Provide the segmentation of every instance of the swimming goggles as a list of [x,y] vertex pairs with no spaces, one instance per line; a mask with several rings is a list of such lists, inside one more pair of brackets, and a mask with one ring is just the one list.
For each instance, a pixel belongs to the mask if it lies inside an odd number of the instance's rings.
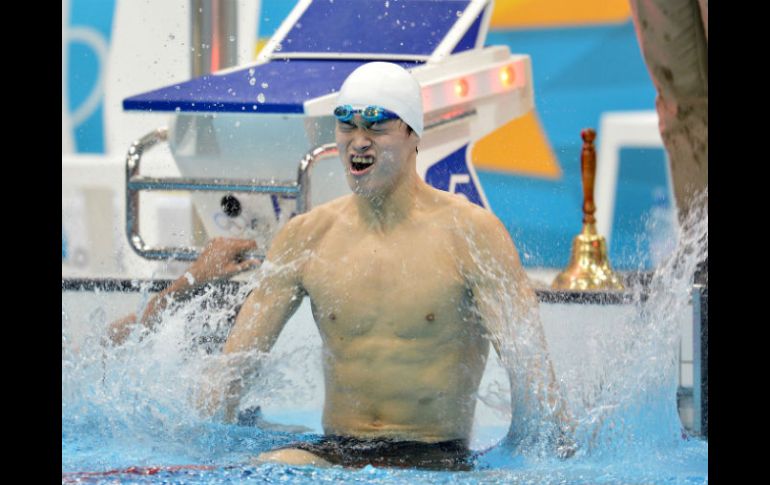
[[367,123],[374,123],[386,120],[400,118],[397,114],[375,105],[369,105],[362,109],[354,109],[350,104],[337,106],[334,110],[334,116],[342,122],[349,122],[357,112]]

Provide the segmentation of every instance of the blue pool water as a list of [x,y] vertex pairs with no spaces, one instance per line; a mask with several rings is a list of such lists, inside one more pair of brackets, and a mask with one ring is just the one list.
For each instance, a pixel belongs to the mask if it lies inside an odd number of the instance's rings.
[[[223,424],[197,415],[189,397],[203,357],[174,342],[174,322],[167,322],[168,326],[156,335],[128,342],[123,349],[102,353],[98,338],[88,340],[74,352],[63,337],[62,412],[62,483],[170,483],[208,484],[231,483],[395,483],[634,484],[699,484],[708,482],[708,442],[683,435],[676,405],[676,381],[669,375],[673,366],[636,368],[631,364],[619,379],[607,374],[607,383],[590,407],[571,402],[579,422],[576,437],[581,447],[574,457],[561,461],[536,446],[515,449],[505,444],[475,439],[473,448],[482,451],[473,472],[441,472],[367,467],[362,469],[295,467],[272,464],[253,465],[251,460],[262,452],[299,440],[313,440],[321,430],[319,410],[272,409],[264,418],[273,423],[304,426],[312,432],[276,430],[273,426],[259,427]],[[260,385],[259,402],[269,403],[282,393],[300,409],[307,397],[296,391],[297,384],[281,375],[280,366],[288,360],[283,356],[276,357],[270,377]],[[476,430],[477,435],[505,436],[506,428]],[[604,412],[605,420],[599,425],[594,417]],[[664,354],[657,354],[648,358],[666,361]]]
[[297,467],[273,464],[251,465],[248,460],[263,451],[301,439],[310,439],[313,435],[272,432],[241,426],[210,425],[170,431],[159,427],[128,441],[117,432],[108,432],[98,424],[76,426],[63,422],[62,483],[179,483],[202,484],[251,482],[312,483],[442,483],[587,484],[622,483],[699,484],[707,482],[707,443],[697,439],[672,438],[669,443],[656,446],[630,446],[619,452],[601,452],[590,455],[580,454],[566,461],[553,458],[528,457],[514,452],[502,445],[496,446],[480,457],[475,470],[467,472],[443,472],[367,467],[360,469]]
[[[143,336],[136,332],[119,348],[103,347],[104,308],[91,312],[85,338],[76,342],[72,337],[71,308],[62,307],[62,483],[162,483],[209,484],[232,483],[391,483],[636,484],[699,484],[708,482],[708,442],[684,434],[676,403],[678,357],[675,350],[679,340],[678,315],[688,303],[695,264],[707,256],[707,214],[694,214],[681,233],[675,254],[656,271],[646,289],[632,288],[634,302],[628,320],[615,322],[622,333],[594,335],[594,348],[608,356],[591,375],[566,368],[560,380],[576,423],[577,454],[565,461],[554,457],[547,442],[525,440],[514,447],[512,442],[479,440],[479,435],[505,437],[507,425],[495,430],[476,428],[472,447],[482,452],[472,472],[443,472],[367,467],[360,469],[296,467],[273,464],[254,465],[251,460],[260,453],[299,440],[312,440],[321,432],[319,406],[307,406],[323,395],[323,386],[309,377],[319,372],[320,356],[307,341],[287,353],[275,349],[261,363],[263,371],[243,404],[264,406],[266,423],[259,427],[222,424],[218,420],[201,417],[193,403],[207,365],[222,357],[190,342],[204,333],[190,334],[191,328],[210,329],[231,314],[233,305],[208,305],[206,296],[168,312],[156,331]],[[487,389],[479,391],[479,397],[493,402]],[[531,430],[543,429],[536,421],[528,420]],[[507,394],[503,386],[497,386],[496,397]],[[504,409],[503,399],[494,406]]]

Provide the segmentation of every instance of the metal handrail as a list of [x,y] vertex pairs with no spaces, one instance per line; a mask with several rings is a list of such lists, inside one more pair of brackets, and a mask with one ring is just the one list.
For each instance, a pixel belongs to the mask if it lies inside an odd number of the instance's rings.
[[[140,234],[139,214],[140,210],[139,192],[143,190],[156,191],[186,190],[193,191],[220,191],[270,194],[295,196],[297,205],[297,213],[307,212],[310,208],[310,170],[317,161],[337,154],[337,146],[332,143],[323,145],[312,150],[299,162],[297,180],[290,182],[256,180],[220,179],[213,178],[197,179],[180,177],[174,178],[152,178],[139,176],[142,157],[145,151],[168,139],[168,128],[160,128],[149,133],[133,143],[129,149],[126,160],[126,232],[130,246],[142,258],[156,260],[175,260],[194,261],[200,254],[200,249],[192,247],[153,247],[146,244]],[[245,255],[254,259],[264,259],[265,255],[261,253]]]
[[[163,127],[149,133],[133,143],[128,151],[126,162],[126,231],[131,248],[142,258],[156,260],[175,260],[194,261],[200,254],[200,249],[189,247],[152,247],[147,245],[139,233],[139,190],[158,191],[184,190],[195,191],[220,191],[288,195],[296,197],[297,213],[307,212],[310,208],[310,169],[319,159],[338,155],[338,150],[335,143],[324,144],[310,151],[300,160],[296,182],[279,182],[273,181],[206,178],[162,178],[141,177],[139,173],[143,153],[157,144],[168,140],[168,129]],[[475,108],[451,110],[427,121],[425,132],[477,115]],[[264,259],[265,254],[255,253],[246,256],[256,259]]]

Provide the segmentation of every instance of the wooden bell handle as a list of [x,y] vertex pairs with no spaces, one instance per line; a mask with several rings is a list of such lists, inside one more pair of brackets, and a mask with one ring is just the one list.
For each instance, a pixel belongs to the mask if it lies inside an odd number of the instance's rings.
[[596,154],[594,146],[594,142],[596,135],[595,130],[588,128],[581,131],[581,136],[584,141],[581,154],[581,169],[584,199],[583,206],[583,223],[595,224],[594,214],[596,209],[594,202],[594,186],[596,171]]

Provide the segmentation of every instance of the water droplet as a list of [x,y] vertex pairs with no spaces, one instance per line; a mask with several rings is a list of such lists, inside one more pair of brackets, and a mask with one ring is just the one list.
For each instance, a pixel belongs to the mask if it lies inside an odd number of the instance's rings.
[[278,43],[275,47],[275,51],[277,52],[282,50],[282,44]]
[[175,35],[172,33],[173,34],[169,34],[168,39],[169,40],[173,40],[175,39]]
[[389,8],[390,2],[386,0],[385,3],[385,8]]
[[235,42],[236,39],[234,35],[230,35],[229,37],[229,41],[231,42]]
[[456,16],[459,17],[462,15],[462,11],[458,11],[460,10],[456,11]]
[[262,84],[261,82],[261,87],[264,88],[268,88],[269,86],[267,82],[263,82]]
[[175,112],[181,112],[181,108],[179,107],[175,107]]
[[257,101],[260,103],[264,103],[265,101],[265,96],[263,93],[259,93],[257,97]]
[[252,77],[252,78],[249,79],[249,84],[252,86],[256,85],[256,79]]
[[234,124],[235,127],[238,128],[240,127],[241,123],[240,121],[236,121]]

